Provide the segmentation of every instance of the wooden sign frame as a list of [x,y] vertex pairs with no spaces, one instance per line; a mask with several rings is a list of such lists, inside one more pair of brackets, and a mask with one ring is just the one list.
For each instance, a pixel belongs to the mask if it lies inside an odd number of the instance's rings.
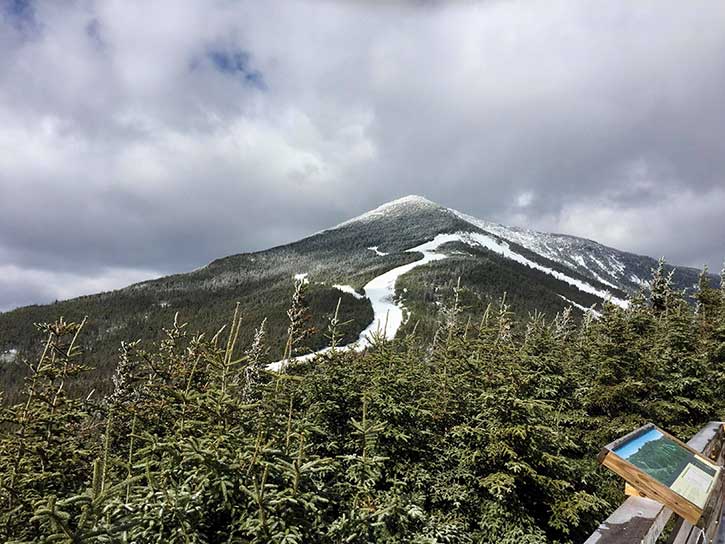
[[[711,515],[710,511],[715,508],[713,497],[720,495],[723,484],[723,470],[709,459],[686,444],[653,424],[649,423],[622,437],[605,446],[601,451],[598,459],[599,463],[608,468],[623,478],[639,495],[647,497],[663,504],[693,525],[704,526]],[[667,485],[618,455],[615,451],[641,436],[653,430],[659,432],[664,437],[670,440],[688,452],[694,457],[709,467],[714,467],[716,472],[713,478],[713,482],[703,506],[699,506],[676,492]]]

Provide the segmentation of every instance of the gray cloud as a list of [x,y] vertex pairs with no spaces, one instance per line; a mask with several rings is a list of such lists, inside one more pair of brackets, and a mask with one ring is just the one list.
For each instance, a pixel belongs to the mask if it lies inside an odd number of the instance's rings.
[[472,214],[501,222],[586,236],[622,249],[668,258],[673,263],[717,267],[725,253],[725,143],[720,134],[725,118],[721,103],[725,90],[723,4],[696,11],[679,2],[482,2],[449,3],[275,2],[80,1],[68,3],[0,1],[0,174],[0,309],[116,287],[147,277],[191,269],[217,257],[294,240],[403,194],[417,193]]

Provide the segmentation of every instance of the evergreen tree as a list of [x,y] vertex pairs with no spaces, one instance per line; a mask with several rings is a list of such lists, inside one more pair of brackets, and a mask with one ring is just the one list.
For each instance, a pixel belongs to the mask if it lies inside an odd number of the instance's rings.
[[308,283],[306,278],[295,279],[294,290],[290,307],[287,311],[289,323],[287,331],[287,345],[285,349],[285,359],[289,359],[303,353],[309,349],[303,343],[314,334],[315,330],[310,324],[312,319],[308,302],[306,296]]
[[672,281],[674,270],[666,273],[665,258],[660,258],[657,266],[653,271],[652,278],[649,285],[650,293],[650,299],[653,309],[656,314],[660,314],[667,311],[674,293],[672,285]]
[[91,405],[88,400],[67,395],[68,383],[90,368],[83,362],[84,354],[77,341],[85,323],[66,322],[62,317],[57,322],[35,325],[46,337],[42,355],[38,361],[29,365],[30,374],[23,390],[23,402],[10,407],[0,406],[0,486],[0,540],[31,539],[37,528],[37,522],[33,515],[35,505],[41,502],[54,501],[54,497],[62,497],[75,490],[79,483],[89,481],[92,471],[91,462],[98,452],[97,437],[100,423],[90,414]]
[[[579,323],[568,310],[551,319],[537,312],[517,323],[506,301],[490,304],[472,327],[465,288],[451,285],[452,301],[444,305],[435,331],[411,332],[392,341],[379,338],[364,352],[334,349],[316,357],[288,365],[285,372],[270,372],[266,321],[250,333],[244,331],[240,308],[215,335],[191,334],[177,316],[154,343],[123,343],[109,395],[95,400],[67,393],[87,370],[80,344],[83,324],[61,321],[40,327],[46,335],[45,353],[31,368],[22,403],[0,409],[0,539],[9,542],[129,542],[369,543],[499,542],[570,543],[581,541],[622,497],[621,482],[595,467],[600,446],[650,420],[686,438],[708,420],[725,416],[718,392],[725,387],[725,285],[717,290],[700,281],[697,311],[673,288],[663,262],[654,273],[651,296],[635,295],[625,309],[606,304],[600,317],[588,312]],[[304,285],[297,283],[288,317],[288,359],[309,341],[310,320]],[[337,312],[328,319],[328,334],[334,344],[344,325]]]

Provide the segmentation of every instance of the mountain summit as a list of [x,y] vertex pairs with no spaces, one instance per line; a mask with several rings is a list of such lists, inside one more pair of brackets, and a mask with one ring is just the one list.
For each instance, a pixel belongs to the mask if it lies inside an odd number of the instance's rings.
[[376,208],[344,222],[333,228],[338,228],[346,225],[363,222],[373,221],[382,217],[389,216],[393,216],[410,215],[440,211],[448,211],[448,209],[424,197],[416,195],[410,195],[382,204]]
[[[389,322],[386,336],[409,332],[418,324],[420,331],[430,330],[460,277],[466,306],[476,311],[505,297],[514,312],[542,311],[553,314],[571,306],[579,316],[590,308],[595,312],[606,300],[624,306],[627,297],[643,287],[657,263],[654,259],[614,249],[586,239],[566,235],[543,233],[489,222],[440,205],[415,194],[394,200],[331,228],[298,241],[266,250],[221,258],[197,270],[136,284],[119,290],[41,306],[24,307],[0,315],[0,354],[13,354],[12,358],[28,356],[38,348],[31,323],[50,322],[61,315],[70,320],[81,320],[86,314],[95,340],[91,348],[103,361],[112,361],[122,340],[141,337],[173,321],[175,313],[198,329],[214,333],[226,320],[230,309],[237,301],[246,320],[258,323],[265,319],[272,359],[280,357],[288,324],[286,312],[296,277],[308,281],[308,298],[317,332],[310,340],[311,350],[325,347],[327,320],[340,300],[340,320],[347,322],[344,343],[354,342],[362,332]],[[697,282],[698,270],[673,266],[675,287],[690,288]],[[109,385],[105,381],[93,385],[104,391]],[[105,376],[107,369],[100,368],[98,376]]]

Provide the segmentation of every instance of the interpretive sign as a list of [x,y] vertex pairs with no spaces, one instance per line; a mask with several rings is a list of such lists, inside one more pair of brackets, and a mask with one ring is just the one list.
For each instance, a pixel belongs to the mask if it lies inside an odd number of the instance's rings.
[[694,525],[700,524],[714,490],[722,485],[721,472],[722,468],[674,437],[652,424],[648,424],[604,447],[599,457],[600,463],[621,476],[641,494],[664,504],[676,513]]

